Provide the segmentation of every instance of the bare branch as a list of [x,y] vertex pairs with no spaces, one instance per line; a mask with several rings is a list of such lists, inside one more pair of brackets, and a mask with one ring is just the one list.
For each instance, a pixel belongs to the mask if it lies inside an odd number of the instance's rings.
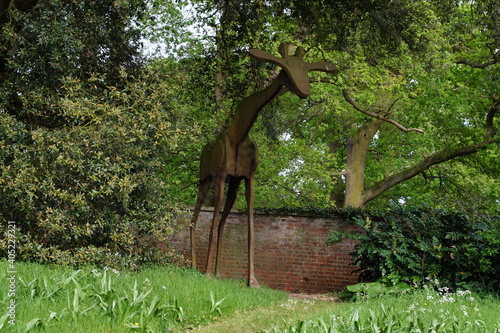
[[403,126],[397,122],[391,119],[385,117],[377,113],[371,111],[365,110],[358,106],[356,102],[354,100],[350,95],[348,89],[344,89],[342,90],[345,100],[349,103],[357,110],[369,116],[389,123],[395,126],[399,129],[405,132],[409,132],[414,131],[421,133],[424,133],[424,131],[420,129],[414,128],[407,128]]
[[398,97],[400,98],[395,99],[393,103],[391,104],[387,110],[387,114],[391,112],[389,111],[393,108],[397,101],[401,99],[403,97]]

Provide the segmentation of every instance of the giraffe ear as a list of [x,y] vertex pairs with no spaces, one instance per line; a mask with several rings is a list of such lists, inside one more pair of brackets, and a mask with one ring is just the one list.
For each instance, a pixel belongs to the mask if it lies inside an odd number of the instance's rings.
[[268,52],[256,49],[250,49],[249,52],[250,56],[261,62],[269,62],[277,65],[281,67],[283,67],[285,63],[284,64],[284,60],[273,55]]
[[328,62],[322,61],[320,62],[307,63],[308,72],[309,71],[318,71],[329,72],[333,72],[337,71],[337,70],[336,66]]

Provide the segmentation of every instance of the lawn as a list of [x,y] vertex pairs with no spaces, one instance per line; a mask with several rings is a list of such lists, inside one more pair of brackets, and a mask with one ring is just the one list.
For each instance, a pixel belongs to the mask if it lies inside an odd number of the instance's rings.
[[192,331],[199,332],[368,332],[500,332],[500,303],[496,297],[480,297],[465,291],[452,292],[445,289],[428,288],[396,296],[385,296],[381,298],[360,299],[355,302],[336,302],[314,299],[291,299],[286,293],[265,288],[257,289],[246,288],[244,281],[222,280],[211,280],[196,271],[169,266],[150,268],[133,273],[87,267],[76,270],[69,267],[46,266],[16,262],[14,273],[6,260],[0,260],[0,278],[6,282],[0,290],[0,331],[5,332],[180,332]]
[[343,303],[339,306],[330,308],[305,320],[294,320],[278,324],[270,329],[262,330],[266,333],[289,332],[411,332],[420,333],[445,332],[462,333],[477,332],[500,333],[500,303],[497,297],[487,296],[479,297],[466,290],[452,292],[445,287],[437,287],[410,291],[405,294],[389,295],[367,299],[360,299],[354,302]]

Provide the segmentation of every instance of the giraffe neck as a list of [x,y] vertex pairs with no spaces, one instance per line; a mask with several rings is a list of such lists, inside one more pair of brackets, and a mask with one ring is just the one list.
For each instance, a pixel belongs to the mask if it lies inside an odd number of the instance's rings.
[[271,82],[271,84],[262,90],[251,95],[242,100],[238,105],[229,127],[226,132],[235,142],[240,143],[246,138],[258,115],[261,109],[272,100],[274,99],[284,85],[287,78],[285,72],[281,71],[277,77]]

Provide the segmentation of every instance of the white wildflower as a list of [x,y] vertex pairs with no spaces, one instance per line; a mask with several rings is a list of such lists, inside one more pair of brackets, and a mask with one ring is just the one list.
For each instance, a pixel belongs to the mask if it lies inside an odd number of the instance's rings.
[[92,272],[93,273],[95,277],[101,277],[102,273],[100,273],[97,269],[93,269]]
[[414,303],[412,304],[411,304],[406,312],[408,313],[415,309],[418,304],[419,303]]
[[471,291],[469,290],[458,290],[457,292],[458,296],[463,296],[470,295],[471,293]]
[[443,295],[441,299],[438,300],[439,303],[444,303],[448,302],[451,303],[455,302],[455,299],[450,295]]
[[449,288],[447,287],[440,287],[442,288],[438,288],[438,292],[439,291],[443,293],[447,293],[449,290]]

